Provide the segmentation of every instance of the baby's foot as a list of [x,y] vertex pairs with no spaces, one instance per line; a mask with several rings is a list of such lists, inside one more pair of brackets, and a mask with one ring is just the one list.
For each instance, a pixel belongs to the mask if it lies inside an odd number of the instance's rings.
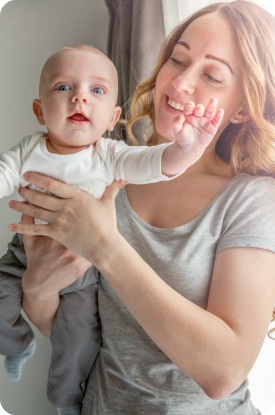
[[9,377],[12,381],[16,381],[20,380],[22,374],[22,370],[25,364],[33,355],[35,351],[36,347],[36,343],[34,339],[32,341],[27,348],[21,353],[16,355],[6,356],[4,363],[5,368],[7,373]]

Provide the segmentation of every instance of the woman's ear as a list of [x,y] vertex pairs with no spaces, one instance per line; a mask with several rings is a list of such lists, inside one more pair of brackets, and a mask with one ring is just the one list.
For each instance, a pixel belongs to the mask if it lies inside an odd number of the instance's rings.
[[246,107],[242,106],[235,114],[230,120],[230,122],[234,124],[239,124],[248,121],[250,118],[250,116]]
[[45,125],[45,122],[43,117],[41,101],[40,99],[35,99],[33,102],[33,111],[37,118],[40,125]]
[[114,129],[115,124],[116,124],[120,117],[121,113],[121,108],[118,106],[116,106],[114,110],[113,116],[111,121],[110,121],[109,125],[107,129],[107,131],[113,131]]

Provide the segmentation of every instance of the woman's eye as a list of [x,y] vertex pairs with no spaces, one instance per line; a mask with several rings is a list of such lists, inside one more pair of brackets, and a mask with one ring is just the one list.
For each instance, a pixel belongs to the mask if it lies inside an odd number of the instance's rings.
[[209,74],[206,73],[205,76],[209,82],[218,84],[222,82],[221,81],[215,78]]
[[67,85],[59,85],[57,88],[58,91],[69,91],[70,89],[71,88]]
[[186,63],[175,58],[171,57],[170,60],[171,58],[172,63],[176,66],[186,67],[187,66]]
[[91,89],[91,93],[92,92],[96,94],[105,94],[105,92],[103,88],[101,87],[94,87]]

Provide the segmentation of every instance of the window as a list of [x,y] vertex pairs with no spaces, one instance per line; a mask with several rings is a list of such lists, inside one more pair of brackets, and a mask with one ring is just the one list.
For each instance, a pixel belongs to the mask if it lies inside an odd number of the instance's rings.
[[[168,35],[171,31],[178,23],[186,18],[198,9],[208,4],[213,3],[217,1],[197,0],[162,0],[163,13],[164,19],[165,34]],[[271,13],[275,15],[275,4],[269,0],[255,0],[253,1],[263,7]],[[224,1],[230,1],[226,0]]]

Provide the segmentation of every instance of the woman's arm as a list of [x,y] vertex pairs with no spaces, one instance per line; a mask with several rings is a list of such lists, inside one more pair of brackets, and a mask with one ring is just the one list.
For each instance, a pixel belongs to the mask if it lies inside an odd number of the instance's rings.
[[[24,243],[28,265],[22,279],[23,299],[22,306],[26,314],[29,318],[45,336],[50,337],[52,321],[59,305],[59,291],[72,283],[90,267],[91,263],[75,254],[56,241],[51,238],[42,236],[32,236],[24,235]],[[33,224],[33,219],[23,215],[21,224]]]
[[275,299],[275,254],[261,249],[245,248],[222,251],[216,258],[207,310],[202,309],[182,296],[165,283],[139,256],[121,236],[109,248],[112,253],[108,263],[99,262],[97,266],[125,305],[159,348],[185,373],[199,384],[208,396],[214,399],[221,399],[233,392],[242,384],[254,364],[266,335]]
[[182,296],[165,283],[142,259],[117,231],[115,211],[113,200],[118,187],[114,185],[108,188],[101,200],[95,200],[83,192],[47,178],[32,173],[28,175],[28,180],[57,195],[56,198],[21,188],[21,194],[35,206],[14,201],[10,203],[14,209],[47,221],[49,225],[12,225],[11,229],[20,232],[50,236],[91,261],[103,274],[122,301],[151,338],[177,366],[198,383],[211,398],[219,399],[234,391],[246,377],[257,357],[266,333],[275,300],[275,254],[265,250],[250,248],[227,249],[218,254],[215,261],[207,311],[202,309]]

